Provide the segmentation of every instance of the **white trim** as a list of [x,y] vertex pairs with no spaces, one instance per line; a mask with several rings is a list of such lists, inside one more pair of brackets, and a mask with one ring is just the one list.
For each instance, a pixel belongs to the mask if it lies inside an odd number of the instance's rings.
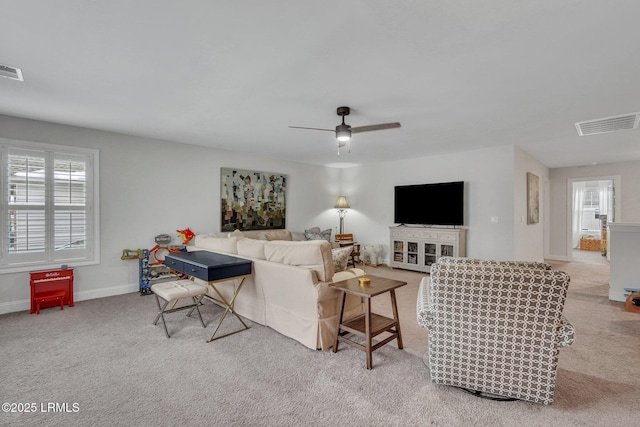
[[614,202],[615,222],[621,222],[622,202],[621,178],[620,174],[615,176],[593,176],[577,178],[569,178],[567,181],[567,192],[566,197],[567,201],[566,226],[566,261],[572,261],[573,259],[572,253],[573,249],[572,239],[573,227],[573,184],[576,182],[592,181],[609,180],[613,180],[614,184],[615,198]]
[[545,259],[557,261],[565,261],[567,262],[572,260],[568,258],[570,257],[565,256],[553,255],[552,255],[545,256]]
[[[139,292],[139,283],[128,284],[94,290],[75,292],[74,290],[74,302],[89,300],[113,296],[131,293],[135,292]],[[22,299],[22,300],[0,303],[0,315],[14,312],[29,311],[31,307],[29,299]],[[65,310],[69,307],[65,306]]]
[[611,229],[615,231],[624,232],[631,232],[640,233],[640,223],[629,223],[617,222],[613,222],[608,224]]
[[[37,269],[58,268],[63,264],[74,267],[100,264],[101,257],[100,248],[100,170],[99,166],[100,162],[99,150],[90,148],[19,140],[0,137],[0,147],[7,147],[13,149],[35,150],[59,154],[66,153],[86,157],[92,173],[87,176],[87,185],[91,187],[92,195],[92,203],[88,204],[85,210],[92,223],[87,230],[87,236],[92,244],[88,250],[87,257],[79,258],[77,262],[72,258],[65,260],[55,260],[28,262],[16,262],[15,265],[6,264],[4,268],[0,267],[0,274],[32,271]],[[3,196],[0,204],[6,203],[5,191],[3,187],[0,192]],[[4,250],[4,247],[0,247],[0,251]]]
[[0,275],[4,274],[26,272],[41,270],[55,269],[62,268],[62,265],[66,265],[70,268],[74,268],[84,266],[99,265],[101,261],[97,260],[87,260],[85,261],[74,262],[70,261],[69,262],[45,263],[33,263],[29,265],[22,265],[14,267],[8,267],[0,269]]
[[626,298],[624,295],[624,291],[621,292],[619,291],[614,290],[610,288],[609,291],[609,300],[621,302],[626,302]]

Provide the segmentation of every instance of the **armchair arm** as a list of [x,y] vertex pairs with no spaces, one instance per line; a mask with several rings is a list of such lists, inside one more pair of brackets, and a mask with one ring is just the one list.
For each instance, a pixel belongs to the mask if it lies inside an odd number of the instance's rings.
[[424,277],[421,281],[418,292],[417,297],[417,304],[416,309],[417,317],[417,321],[420,326],[427,329],[432,326],[431,325],[432,318],[431,311],[429,289],[429,277]]
[[558,348],[569,347],[574,343],[575,339],[575,329],[571,323],[562,315],[561,320],[559,327],[558,344]]

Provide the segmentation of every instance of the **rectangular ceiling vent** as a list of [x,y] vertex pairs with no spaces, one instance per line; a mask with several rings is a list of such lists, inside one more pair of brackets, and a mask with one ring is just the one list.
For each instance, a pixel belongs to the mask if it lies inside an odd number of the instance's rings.
[[640,121],[640,113],[629,114],[575,123],[576,128],[579,135],[582,136],[606,133],[637,128]]
[[0,65],[0,76],[20,81],[24,81],[23,78],[21,69],[18,68],[5,65]]

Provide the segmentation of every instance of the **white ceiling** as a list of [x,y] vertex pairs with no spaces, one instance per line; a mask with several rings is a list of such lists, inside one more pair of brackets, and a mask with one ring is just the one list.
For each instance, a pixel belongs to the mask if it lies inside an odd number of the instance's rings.
[[[466,0],[419,1],[399,0],[248,0],[244,1],[220,0],[55,0],[0,1],[0,64],[22,68],[24,83],[0,77],[0,113],[9,115],[257,154],[322,165],[345,166],[516,144],[550,168],[640,159],[640,129],[583,137],[577,135],[574,122],[640,111],[640,59],[638,54],[640,1],[501,0],[478,2]],[[354,126],[400,121],[403,128],[353,135],[351,154],[336,155],[335,140],[331,132],[289,129],[288,125],[333,128],[340,122],[335,109],[343,104],[353,108],[346,122]]]

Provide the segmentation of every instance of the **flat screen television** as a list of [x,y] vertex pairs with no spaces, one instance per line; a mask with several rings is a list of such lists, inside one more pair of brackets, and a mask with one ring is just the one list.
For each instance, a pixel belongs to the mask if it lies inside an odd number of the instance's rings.
[[399,224],[439,225],[448,226],[462,226],[464,219],[464,181],[455,182],[399,186],[395,186],[394,213],[394,223]]

